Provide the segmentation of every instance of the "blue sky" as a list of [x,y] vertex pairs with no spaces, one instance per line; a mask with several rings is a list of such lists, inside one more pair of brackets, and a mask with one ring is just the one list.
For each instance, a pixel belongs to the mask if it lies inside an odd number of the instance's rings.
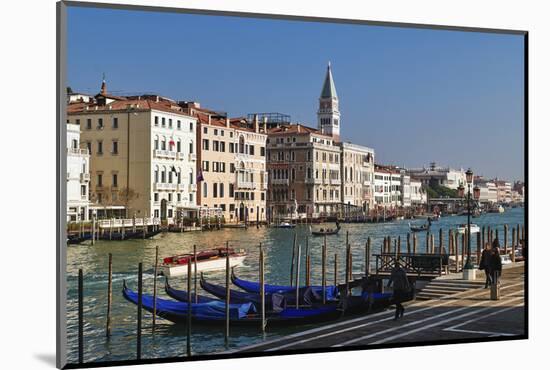
[[523,179],[524,145],[524,117],[523,36],[434,30],[195,15],[69,7],[68,13],[68,81],[73,90],[94,93],[99,90],[102,74],[106,74],[109,91],[116,93],[153,92],[176,99],[199,101],[203,106],[238,116],[253,112],[279,112],[291,115],[293,120],[316,127],[316,112],[327,63],[331,60],[336,87],[340,100],[342,139],[375,148],[378,163],[417,167],[435,161],[440,164],[473,169],[476,174],[513,180]]

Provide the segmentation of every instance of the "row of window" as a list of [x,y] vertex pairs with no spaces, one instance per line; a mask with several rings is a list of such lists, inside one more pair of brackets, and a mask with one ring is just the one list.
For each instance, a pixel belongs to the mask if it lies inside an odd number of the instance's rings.
[[[255,149],[254,145],[244,144],[244,142],[240,144],[229,142],[228,149],[229,153],[238,153],[242,154],[255,155]],[[226,142],[224,141],[212,140],[212,151],[219,152],[226,152]],[[202,150],[209,151],[210,149],[210,139],[202,139]],[[261,146],[260,149],[260,155],[265,157],[265,147]]]
[[[209,191],[213,192],[211,193],[213,198],[221,198],[225,197],[225,183],[212,183],[210,187],[208,183],[204,182],[202,184],[202,196],[206,198],[209,196]],[[239,191],[235,192],[235,188],[233,183],[228,183],[228,196],[237,200],[254,200],[255,198],[254,192],[243,191]],[[261,201],[265,200],[265,193],[261,191]]]
[[[181,140],[176,141],[172,140],[167,141],[164,137],[162,141],[157,137],[155,137],[154,142],[154,149],[157,150],[165,150],[176,151],[177,153],[181,153],[182,151],[182,144]],[[188,143],[189,153],[193,154],[194,150],[194,145],[192,141]]]
[[[118,139],[117,141],[116,139],[111,141],[111,146],[110,153],[113,155],[117,155],[119,154],[119,150]],[[97,148],[96,154],[99,155],[103,155],[104,151],[103,140],[98,140],[96,144],[96,150]],[[89,141],[85,143],[89,153],[92,153],[92,142]]]
[[[118,129],[119,125],[118,117],[111,117],[110,124],[111,122],[110,127],[113,129]],[[104,118],[98,118],[96,122],[96,129],[101,130],[105,128],[104,122]],[[90,117],[86,119],[86,124],[85,126],[86,130],[91,130],[93,127],[93,121]],[[81,121],[80,119],[75,119],[75,124],[80,125]],[[70,123],[69,119],[67,122]]]
[[[154,125],[158,127],[168,128],[172,129],[173,127],[173,122],[172,118],[165,119],[167,118],[164,117],[154,116]],[[176,123],[176,127],[179,131],[180,130],[182,129],[182,125],[181,120],[177,120]],[[192,132],[194,128],[194,124],[191,120],[189,123],[189,130]]]
[[[175,193],[177,202],[181,202],[183,193]],[[159,202],[159,193],[154,193],[154,198],[153,196],[154,202]],[[173,201],[173,195],[172,193],[168,193],[168,201],[171,202]],[[189,193],[189,201],[192,202],[193,202],[193,193]],[[170,214],[168,217],[172,217]]]

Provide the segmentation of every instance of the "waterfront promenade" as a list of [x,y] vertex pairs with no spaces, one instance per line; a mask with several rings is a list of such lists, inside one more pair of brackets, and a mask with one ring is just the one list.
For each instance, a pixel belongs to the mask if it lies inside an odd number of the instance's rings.
[[[485,338],[519,336],[525,334],[524,300],[525,296],[524,283],[524,262],[504,266],[501,282],[501,300],[490,300],[490,289],[483,289],[484,275],[480,273],[476,281],[477,285],[463,291],[453,292],[451,287],[449,293],[439,298],[422,301],[412,301],[405,305],[406,309],[404,318],[393,320],[394,310],[389,310],[328,325],[300,332],[241,348],[232,352],[247,352],[296,351],[356,346],[372,346],[402,343],[419,343],[433,341],[480,339]],[[453,274],[444,278],[451,286],[454,279],[460,286],[461,274]]]

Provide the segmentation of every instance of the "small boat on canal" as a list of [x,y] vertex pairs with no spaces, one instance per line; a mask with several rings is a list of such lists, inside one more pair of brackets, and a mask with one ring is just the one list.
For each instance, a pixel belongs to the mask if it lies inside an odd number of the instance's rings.
[[[457,232],[460,234],[464,234],[468,229],[468,225],[466,224],[462,224],[457,228]],[[470,233],[474,234],[475,233],[479,233],[480,231],[480,227],[476,224],[470,224]]]
[[289,229],[297,227],[295,226],[297,225],[287,222],[282,222],[274,226],[271,227],[278,228]]
[[338,234],[341,228],[339,222],[336,222],[336,227],[335,229],[329,228],[321,228],[318,230],[311,230],[311,232],[312,236],[317,236],[334,235]]
[[[226,248],[215,248],[197,253],[196,267],[197,271],[208,271],[224,269],[226,265],[226,260],[227,252]],[[188,263],[192,263],[191,268],[194,272],[195,266],[194,254],[188,253],[165,258],[161,266],[161,274],[167,277],[173,277],[187,275]],[[230,266],[232,267],[241,265],[247,256],[244,250],[229,249]]]
[[431,218],[428,218],[427,221],[428,221],[426,224],[418,226],[414,226],[409,223],[409,227],[412,233],[413,232],[418,232],[429,231],[431,224]]

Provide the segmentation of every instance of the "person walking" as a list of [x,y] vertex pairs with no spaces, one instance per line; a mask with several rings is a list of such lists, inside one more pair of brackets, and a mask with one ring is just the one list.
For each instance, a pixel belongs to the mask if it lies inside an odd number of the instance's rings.
[[499,280],[502,270],[502,260],[500,254],[500,245],[498,239],[494,239],[489,260],[489,267],[492,278],[492,284],[498,284]]
[[399,262],[396,262],[394,267],[392,270],[389,281],[387,286],[389,287],[393,284],[393,295],[392,299],[396,306],[395,316],[394,321],[403,316],[405,310],[402,304],[408,297],[410,289],[410,284],[405,270],[401,266]]
[[491,284],[491,280],[492,278],[490,269],[489,265],[489,261],[491,256],[491,248],[489,243],[486,243],[483,251],[481,257],[479,265],[479,270],[484,270],[486,277],[485,287],[483,288],[487,289]]

